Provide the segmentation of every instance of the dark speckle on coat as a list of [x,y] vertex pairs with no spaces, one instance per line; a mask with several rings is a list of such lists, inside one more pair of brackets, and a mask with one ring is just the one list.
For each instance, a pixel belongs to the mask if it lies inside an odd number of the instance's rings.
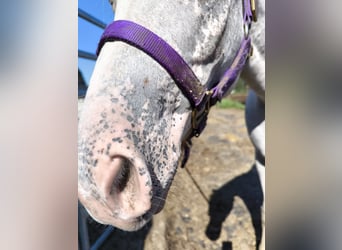
[[119,137],[115,138],[112,138],[113,143],[114,142],[118,142],[121,143],[124,141]]
[[127,116],[127,120],[130,122],[132,122],[134,119],[132,116],[128,115]]
[[117,103],[118,102],[118,98],[113,98],[115,97],[111,98],[111,102],[113,103]]

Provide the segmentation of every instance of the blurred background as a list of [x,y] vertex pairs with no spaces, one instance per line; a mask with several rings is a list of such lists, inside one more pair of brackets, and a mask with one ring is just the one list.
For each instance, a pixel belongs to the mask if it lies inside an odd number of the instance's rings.
[[[95,54],[98,42],[102,34],[105,25],[109,24],[114,19],[114,15],[109,1],[103,0],[90,1],[86,0],[78,0],[78,48],[79,52],[85,52],[95,56]],[[87,85],[89,84],[90,77],[92,72],[95,65],[95,61],[89,58],[91,57],[86,58],[79,53],[78,62],[78,66],[82,74]],[[98,26],[88,21],[89,19],[87,18],[89,15],[98,20]]]

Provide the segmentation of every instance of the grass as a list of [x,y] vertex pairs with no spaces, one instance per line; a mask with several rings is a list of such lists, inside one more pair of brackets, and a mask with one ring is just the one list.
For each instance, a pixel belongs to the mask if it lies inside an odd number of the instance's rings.
[[244,81],[240,78],[236,84],[236,85],[233,90],[232,93],[246,93],[247,91],[246,85]]
[[238,109],[244,109],[245,107],[245,105],[241,103],[228,98],[224,98],[223,100],[222,98],[222,101],[217,103],[216,106],[217,107],[223,109],[231,109],[229,108]]

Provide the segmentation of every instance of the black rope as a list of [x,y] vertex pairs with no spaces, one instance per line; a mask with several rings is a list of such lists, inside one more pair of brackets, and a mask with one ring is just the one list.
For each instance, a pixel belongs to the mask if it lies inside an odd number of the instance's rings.
[[200,193],[203,198],[207,201],[208,204],[209,202],[209,200],[208,199],[200,187],[196,180],[192,177],[191,173],[188,169],[188,168],[185,167],[185,169],[192,181]]

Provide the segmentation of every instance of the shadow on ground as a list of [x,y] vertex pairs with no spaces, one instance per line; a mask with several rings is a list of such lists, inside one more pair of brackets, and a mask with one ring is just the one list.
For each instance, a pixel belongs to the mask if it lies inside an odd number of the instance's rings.
[[[221,233],[223,223],[233,209],[234,197],[239,196],[245,204],[251,216],[253,227],[255,232],[256,246],[259,246],[262,234],[262,218],[261,209],[263,202],[263,196],[262,189],[258,174],[255,164],[248,173],[243,174],[228,182],[217,190],[214,190],[210,198],[209,205],[209,212],[210,220],[206,230],[207,237],[211,240],[217,240]],[[232,249],[231,242],[224,242],[222,248],[223,249]]]

